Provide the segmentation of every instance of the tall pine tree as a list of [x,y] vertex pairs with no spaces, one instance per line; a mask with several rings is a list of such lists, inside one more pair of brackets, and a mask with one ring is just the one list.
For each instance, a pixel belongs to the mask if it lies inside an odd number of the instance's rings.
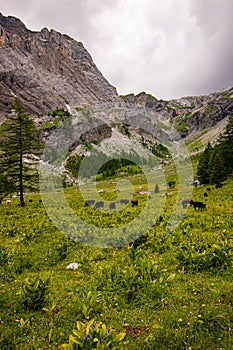
[[211,157],[209,165],[210,173],[209,179],[210,184],[217,185],[221,183],[223,181],[227,179],[227,170],[224,164],[224,161],[218,148],[216,147],[212,153],[212,157]]
[[233,174],[233,115],[231,115],[228,120],[228,122],[223,134],[221,135],[219,139],[219,143],[217,147],[221,156],[228,175],[229,176]]
[[1,160],[0,165],[0,171],[1,175],[4,180],[4,184],[1,189],[2,194],[7,195],[5,194],[19,193],[21,206],[24,206],[24,192],[27,190],[31,191],[36,189],[38,184],[38,174],[36,165],[41,148],[39,145],[39,137],[34,124],[30,117],[17,99],[12,107],[12,113],[7,116],[6,121],[1,127],[0,142],[0,156]]
[[197,169],[197,175],[198,179],[200,182],[200,184],[208,184],[210,180],[210,168],[209,168],[211,156],[213,151],[213,148],[209,142],[206,148],[202,154],[200,158],[199,163]]

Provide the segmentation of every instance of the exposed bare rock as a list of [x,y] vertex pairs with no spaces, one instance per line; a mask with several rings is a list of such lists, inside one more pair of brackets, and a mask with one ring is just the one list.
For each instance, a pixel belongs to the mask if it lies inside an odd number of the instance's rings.
[[181,137],[185,137],[195,132],[200,132],[205,129],[214,126],[233,113],[233,88],[228,88],[217,92],[202,96],[189,96],[178,99],[168,100],[170,101],[158,100],[152,96],[143,92],[137,95],[129,94],[122,97],[127,108],[135,108],[135,106],[143,106],[148,111],[153,111],[160,121],[167,120],[174,124],[175,128],[179,131]]
[[30,113],[40,116],[57,107],[62,107],[67,109],[67,104],[71,109],[84,104],[88,104],[93,105],[99,103],[117,101],[119,100],[115,87],[111,86],[98,69],[94,63],[90,55],[84,47],[82,43],[75,40],[54,30],[43,29],[39,32],[35,32],[28,30],[20,20],[11,16],[5,17],[0,13],[0,91],[1,95],[0,108],[0,113],[4,114],[9,111],[9,107],[17,95]]

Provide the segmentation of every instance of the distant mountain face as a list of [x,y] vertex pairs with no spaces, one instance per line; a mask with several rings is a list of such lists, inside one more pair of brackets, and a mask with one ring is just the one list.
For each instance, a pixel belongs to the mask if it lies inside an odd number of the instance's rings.
[[207,128],[213,127],[233,113],[233,88],[228,88],[217,92],[202,96],[192,96],[184,97],[167,101],[162,100],[158,100],[154,97],[144,92],[137,95],[129,94],[121,97],[125,100],[126,107],[131,108],[134,106],[144,106],[146,110],[152,111],[165,120],[170,118],[170,122],[174,124],[181,137],[186,137],[194,132],[200,132]]
[[62,108],[74,108],[84,104],[96,104],[106,102],[118,101],[119,99],[116,88],[110,85],[97,68],[90,55],[84,47],[82,43],[75,40],[54,30],[43,29],[39,32],[33,32],[27,29],[23,23],[18,19],[11,16],[5,17],[0,13],[0,114],[6,114],[16,95],[31,113],[38,116],[45,114],[57,107]]

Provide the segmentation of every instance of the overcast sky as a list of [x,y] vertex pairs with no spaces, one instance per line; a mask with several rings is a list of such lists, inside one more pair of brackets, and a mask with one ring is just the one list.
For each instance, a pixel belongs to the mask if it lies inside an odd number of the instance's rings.
[[12,15],[21,19],[29,29],[38,31],[45,27],[56,30],[82,42],[91,55],[96,65],[111,84],[115,86],[120,94],[147,92],[158,98],[168,99],[191,95],[201,95],[233,86],[233,0],[68,0],[7,0],[1,2],[0,11],[5,16]]

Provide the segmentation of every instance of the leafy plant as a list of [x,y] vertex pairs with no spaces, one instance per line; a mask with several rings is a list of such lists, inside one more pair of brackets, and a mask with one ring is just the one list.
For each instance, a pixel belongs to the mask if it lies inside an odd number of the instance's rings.
[[126,333],[117,333],[113,328],[108,328],[104,323],[100,322],[96,323],[94,318],[87,323],[78,321],[77,326],[69,336],[69,343],[61,346],[64,349],[70,350],[93,349],[105,350],[112,349],[118,350],[123,349],[122,341],[125,337]]
[[180,250],[176,257],[180,264],[180,268],[184,267],[187,271],[202,271],[214,269],[222,269],[232,265],[232,247],[225,242],[221,244],[213,244],[212,246],[202,247],[196,247],[193,245]]
[[22,297],[22,300],[25,306],[31,310],[36,310],[40,309],[44,306],[45,302],[46,291],[47,291],[49,285],[50,279],[51,278],[47,278],[44,282],[38,275],[36,278],[27,278],[22,288],[20,293]]
[[81,310],[84,317],[86,318],[90,317],[91,312],[93,311],[97,301],[97,297],[98,297],[97,293],[90,291],[89,291],[86,296],[82,304]]

